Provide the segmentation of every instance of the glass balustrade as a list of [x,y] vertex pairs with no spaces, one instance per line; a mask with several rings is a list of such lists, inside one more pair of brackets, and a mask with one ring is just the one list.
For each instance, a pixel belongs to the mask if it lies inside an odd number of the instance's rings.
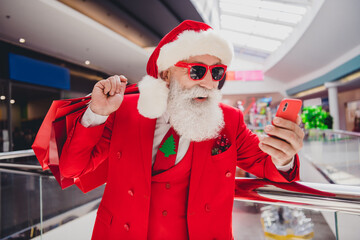
[[[233,214],[233,230],[235,239],[347,239],[357,239],[360,234],[360,203],[360,187],[334,184],[307,183],[302,182],[287,184],[279,184],[259,179],[237,178]],[[62,190],[52,175],[48,171],[43,172],[34,157],[32,151],[25,152],[17,152],[10,158],[6,159],[0,153],[0,167],[1,185],[0,198],[1,202],[0,239],[49,239],[54,240],[52,233],[56,231],[61,233],[58,239],[62,239],[61,230],[70,228],[75,233],[78,229],[71,226],[76,224],[77,220],[86,219],[88,234],[78,233],[76,239],[84,239],[90,236],[96,213],[97,208],[104,190],[104,186],[84,194],[74,186]]]
[[[303,148],[300,150],[299,155],[301,159],[309,161],[317,171],[321,173],[326,180],[326,182],[347,185],[360,186],[360,134],[354,132],[310,129],[305,131],[305,135]],[[265,134],[262,127],[252,127],[251,130],[258,135]],[[312,182],[324,182],[312,176],[301,180]]]
[[39,229],[34,226],[40,222],[40,204],[39,183],[40,177],[35,175],[26,175],[4,171],[0,171],[1,181],[1,208],[0,237],[5,239],[10,236],[14,238],[26,239],[39,234],[40,233]]
[[63,190],[62,190],[59,185],[50,172],[43,173],[40,166],[34,156],[20,158],[2,159],[0,162],[0,174],[1,184],[0,199],[1,203],[0,224],[0,239],[30,239],[52,230],[97,208],[104,190],[104,185],[84,195],[75,185]]
[[324,176],[328,177],[328,180],[333,183],[349,185],[360,185],[360,134],[341,131],[321,130],[311,129],[306,131],[306,135],[303,148],[300,154],[315,165]]

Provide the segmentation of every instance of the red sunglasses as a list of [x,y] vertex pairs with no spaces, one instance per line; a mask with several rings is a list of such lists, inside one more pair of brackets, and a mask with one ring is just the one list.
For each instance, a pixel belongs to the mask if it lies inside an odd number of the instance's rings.
[[175,64],[175,66],[180,67],[187,68],[188,70],[189,78],[193,80],[201,80],[205,77],[208,70],[210,69],[211,75],[213,80],[215,81],[219,81],[223,78],[225,73],[227,69],[227,66],[222,64],[212,65],[210,66],[205,64],[197,63],[188,63],[180,61]]

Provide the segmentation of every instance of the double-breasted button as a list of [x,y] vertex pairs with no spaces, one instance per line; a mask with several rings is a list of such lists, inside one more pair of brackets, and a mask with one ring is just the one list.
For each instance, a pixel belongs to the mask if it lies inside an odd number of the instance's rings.
[[129,191],[128,189],[128,193],[130,196],[134,196],[134,191],[130,189]]
[[125,231],[129,231],[130,229],[130,225],[126,223],[125,225],[124,223],[124,229]]
[[165,209],[162,213],[163,216],[167,216],[168,213]]
[[166,189],[170,189],[171,187],[170,183],[166,183],[165,186]]
[[232,174],[229,170],[228,173],[227,171],[225,175],[228,179],[229,178],[233,175]]
[[120,159],[122,155],[122,154],[119,150],[116,154],[117,159]]
[[211,210],[210,205],[209,204],[205,204],[205,210],[206,212],[210,212]]

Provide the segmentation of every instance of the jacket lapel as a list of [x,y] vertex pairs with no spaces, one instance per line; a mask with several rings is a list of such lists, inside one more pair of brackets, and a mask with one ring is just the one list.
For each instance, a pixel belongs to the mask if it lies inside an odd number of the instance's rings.
[[143,166],[144,173],[146,181],[150,190],[151,183],[151,179],[152,157],[152,152],[154,135],[156,122],[156,119],[151,119],[140,116],[139,127],[139,135],[141,151]]

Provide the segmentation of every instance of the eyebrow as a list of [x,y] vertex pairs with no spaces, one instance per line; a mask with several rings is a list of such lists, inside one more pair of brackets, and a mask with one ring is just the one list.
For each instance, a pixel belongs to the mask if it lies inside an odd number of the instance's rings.
[[[198,63],[207,65],[209,64],[203,63],[205,62],[196,61],[191,63]],[[210,64],[209,66],[221,64],[221,62],[217,62],[215,63],[211,65]]]

